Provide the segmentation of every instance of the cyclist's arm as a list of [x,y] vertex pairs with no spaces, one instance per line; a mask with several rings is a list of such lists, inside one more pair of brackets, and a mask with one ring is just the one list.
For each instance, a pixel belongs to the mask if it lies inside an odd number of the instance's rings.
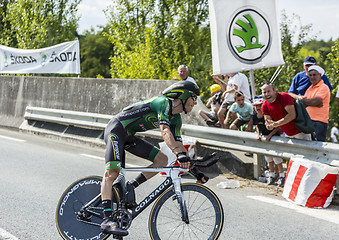
[[187,151],[181,141],[176,141],[171,131],[169,126],[164,124],[160,124],[161,136],[162,134],[163,139],[169,148],[171,149],[174,154],[179,154],[177,153],[186,152],[187,154]]

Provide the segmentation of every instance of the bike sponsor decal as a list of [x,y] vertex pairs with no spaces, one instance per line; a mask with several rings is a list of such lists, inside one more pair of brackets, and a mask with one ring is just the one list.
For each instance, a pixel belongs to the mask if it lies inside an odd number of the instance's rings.
[[96,180],[90,179],[92,180],[85,180],[81,182],[78,183],[71,188],[70,189],[65,195],[60,206],[59,213],[60,216],[63,216],[64,209],[63,208],[66,204],[72,194],[80,187],[86,185],[92,184],[101,185],[101,180]]
[[136,213],[143,209],[147,204],[151,202],[160,194],[162,190],[164,190],[166,186],[167,186],[171,183],[170,179],[168,179],[164,182],[155,190],[147,197],[136,207],[135,211]]
[[89,238],[85,238],[81,237],[82,238],[77,238],[77,237],[72,235],[70,232],[66,231],[63,232],[65,237],[66,237],[70,240],[99,240],[101,239],[106,235],[101,232],[97,235]]

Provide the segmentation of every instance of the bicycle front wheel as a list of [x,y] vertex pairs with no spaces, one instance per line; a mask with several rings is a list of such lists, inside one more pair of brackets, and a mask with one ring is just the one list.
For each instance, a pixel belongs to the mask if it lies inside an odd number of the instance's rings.
[[149,232],[152,240],[159,239],[163,240],[170,239],[205,239],[214,240],[218,238],[222,230],[224,218],[223,209],[220,201],[213,191],[203,185],[190,183],[180,185],[184,196],[189,219],[189,223],[182,222],[180,207],[174,193],[173,188],[166,191],[163,195],[158,198],[151,211],[149,219]]

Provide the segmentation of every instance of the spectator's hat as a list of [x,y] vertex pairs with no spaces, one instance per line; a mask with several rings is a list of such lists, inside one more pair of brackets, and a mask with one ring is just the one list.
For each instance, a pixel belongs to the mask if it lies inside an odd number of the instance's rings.
[[212,84],[214,85],[210,86],[210,92],[213,93],[221,89],[220,85],[218,84]]
[[323,76],[325,72],[325,70],[321,67],[317,65],[313,65],[308,68],[309,73],[311,70],[314,70],[318,72],[318,74],[319,72],[321,76]]
[[304,65],[312,65],[316,64],[316,59],[312,56],[307,56],[304,61]]
[[257,97],[256,95],[254,99],[253,100],[252,106],[253,105],[256,106],[254,105],[259,105],[263,103],[264,101],[263,97],[259,95]]

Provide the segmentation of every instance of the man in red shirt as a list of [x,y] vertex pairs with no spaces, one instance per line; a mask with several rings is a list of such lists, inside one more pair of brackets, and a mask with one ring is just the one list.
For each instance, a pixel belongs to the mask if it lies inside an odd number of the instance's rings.
[[263,84],[261,88],[263,97],[266,101],[263,103],[262,110],[265,120],[265,124],[268,130],[272,130],[275,128],[280,127],[289,138],[293,138],[307,140],[311,140],[311,135],[300,132],[295,126],[294,122],[296,115],[293,98],[289,94],[282,92],[278,93],[272,83],[268,82]]

